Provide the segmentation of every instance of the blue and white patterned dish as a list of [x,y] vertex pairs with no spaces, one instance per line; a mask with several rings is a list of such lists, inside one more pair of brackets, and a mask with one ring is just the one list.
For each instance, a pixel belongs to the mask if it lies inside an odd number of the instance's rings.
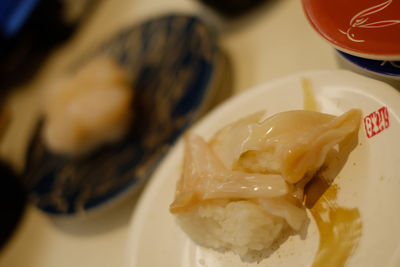
[[124,139],[113,145],[105,145],[88,156],[81,158],[73,158],[52,154],[45,146],[41,138],[41,121],[36,131],[28,150],[24,180],[24,184],[30,192],[31,200],[42,210],[50,214],[67,215],[83,213],[108,203],[118,196],[131,192],[147,179],[169,147],[179,136],[198,116],[207,101],[215,79],[216,66],[220,56],[214,31],[196,17],[181,15],[168,15],[153,19],[120,32],[80,60],[76,67],[100,54],[108,54],[114,57],[131,73],[134,82],[131,89],[135,91],[135,98],[132,108],[136,116],[131,128]]
[[398,76],[400,79],[400,61],[393,61],[377,60],[373,60],[360,57],[357,57],[340,51],[337,52],[340,54],[348,60],[357,65],[370,71],[376,72],[385,75],[394,76]]
[[336,50],[337,52],[340,65],[345,68],[367,76],[383,81],[393,86],[398,89],[400,89],[400,61],[373,60],[355,56]]

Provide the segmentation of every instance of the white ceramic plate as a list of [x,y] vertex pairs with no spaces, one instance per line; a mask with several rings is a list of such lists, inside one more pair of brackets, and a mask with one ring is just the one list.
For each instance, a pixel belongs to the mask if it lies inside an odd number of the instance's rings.
[[[362,234],[357,248],[349,259],[346,266],[374,267],[379,266],[400,266],[400,214],[397,207],[400,202],[400,141],[400,94],[386,84],[345,71],[315,71],[302,73],[265,84],[229,100],[209,114],[193,128],[195,132],[208,139],[220,128],[228,123],[255,111],[266,110],[269,115],[283,111],[303,108],[303,93],[301,85],[301,78],[305,77],[311,80],[316,98],[321,112],[339,115],[351,108],[360,108],[363,112],[363,118],[383,107],[388,107],[389,126],[377,134],[370,138],[372,121],[363,122],[360,128],[358,145],[351,155],[335,181],[340,187],[337,200],[339,205],[350,208],[355,207],[359,210],[362,223]],[[169,205],[173,199],[176,181],[179,177],[183,153],[183,142],[179,141],[164,160],[155,173],[138,203],[131,222],[126,255],[126,266],[132,267],[165,266],[187,267],[194,266],[278,266],[293,267],[312,266],[319,241],[319,234],[315,221],[311,218],[306,237],[302,239],[297,235],[292,236],[287,240],[272,254],[258,263],[242,262],[238,256],[230,252],[222,253],[197,246],[182,232],[169,212]]]

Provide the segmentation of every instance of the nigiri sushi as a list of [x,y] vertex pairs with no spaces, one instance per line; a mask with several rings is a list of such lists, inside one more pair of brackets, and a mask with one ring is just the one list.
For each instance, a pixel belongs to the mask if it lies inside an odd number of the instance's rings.
[[332,150],[336,150],[350,140],[352,136],[357,136],[361,118],[361,110],[353,109],[339,116],[335,116],[318,112],[301,110],[282,112],[265,119],[262,112],[254,114],[233,123],[221,129],[207,142],[201,137],[192,132],[186,133],[184,139],[185,145],[182,175],[177,183],[175,197],[170,206],[170,211],[176,218],[183,231],[198,244],[215,249],[231,250],[242,257],[264,252],[285,233],[291,230],[296,233],[301,230],[307,220],[306,209],[303,204],[303,188],[313,176],[326,162],[328,153]]
[[45,94],[43,135],[46,146],[54,153],[73,155],[79,155],[90,151],[99,145],[117,140],[124,134],[131,120],[131,103],[133,96],[130,77],[111,57],[102,56],[92,60],[75,74],[61,79],[49,87]]

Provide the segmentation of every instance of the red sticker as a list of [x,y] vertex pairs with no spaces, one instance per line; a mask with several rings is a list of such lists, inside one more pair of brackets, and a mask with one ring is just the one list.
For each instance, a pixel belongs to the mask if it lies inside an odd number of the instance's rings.
[[364,124],[367,137],[370,138],[378,134],[389,127],[389,114],[387,108],[388,107],[383,107],[378,110],[373,112],[364,118]]

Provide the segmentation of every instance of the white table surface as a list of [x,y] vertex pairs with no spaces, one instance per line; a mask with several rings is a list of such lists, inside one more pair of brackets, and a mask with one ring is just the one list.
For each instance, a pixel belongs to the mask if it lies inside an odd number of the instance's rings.
[[[11,162],[17,169],[21,169],[28,139],[39,113],[41,90],[47,81],[62,71],[63,67],[92,45],[96,44],[121,28],[143,20],[151,16],[167,12],[175,12],[194,13],[205,18],[220,30],[220,45],[230,58],[233,70],[234,83],[233,84],[234,94],[247,90],[256,85],[280,77],[305,70],[337,68],[334,51],[325,41],[316,34],[306,20],[299,0],[271,0],[253,12],[238,20],[228,21],[222,19],[195,0],[103,0],[99,4],[94,13],[69,42],[54,52],[46,62],[34,81],[12,94],[7,101],[12,114],[13,120],[0,146],[0,155]],[[135,199],[131,199],[105,214],[100,214],[95,218],[87,221],[56,223],[46,215],[29,205],[23,218],[15,233],[0,253],[0,266],[9,267],[28,266],[32,267],[95,266],[124,266],[126,241],[130,218],[135,205]]]

